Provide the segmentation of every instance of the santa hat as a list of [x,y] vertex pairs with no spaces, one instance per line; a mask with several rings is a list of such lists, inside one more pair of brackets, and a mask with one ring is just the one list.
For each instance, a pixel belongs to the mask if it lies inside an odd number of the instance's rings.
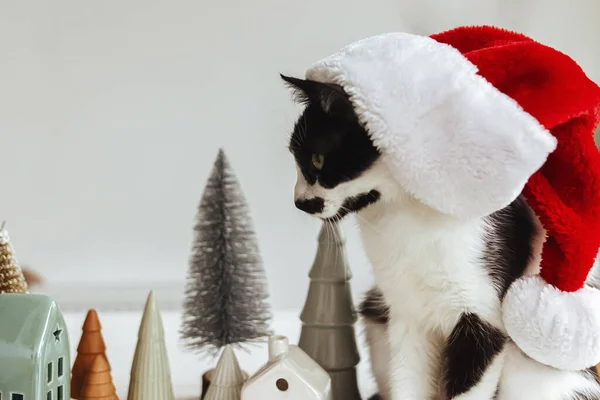
[[542,251],[540,275],[521,278],[511,285],[503,300],[503,317],[506,329],[512,340],[531,358],[557,368],[572,370],[587,368],[600,362],[600,291],[584,286],[600,247],[600,156],[592,138],[600,108],[600,88],[590,80],[573,60],[564,54],[520,34],[493,27],[462,27],[428,37],[399,33],[390,33],[361,40],[318,62],[306,72],[307,79],[341,85],[349,96],[356,113],[400,185],[417,199],[440,212],[464,219],[481,217],[503,208],[523,194],[548,235]]

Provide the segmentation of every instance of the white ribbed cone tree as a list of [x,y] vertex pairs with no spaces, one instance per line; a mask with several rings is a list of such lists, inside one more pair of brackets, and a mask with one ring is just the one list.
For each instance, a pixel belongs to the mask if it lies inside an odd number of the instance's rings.
[[234,352],[232,345],[226,345],[223,350],[204,400],[240,400],[242,387],[245,381],[245,379]]
[[164,329],[160,311],[156,303],[152,290],[148,296],[138,335],[138,340],[131,371],[128,400],[174,400],[174,395],[171,378],[169,362],[164,337]]

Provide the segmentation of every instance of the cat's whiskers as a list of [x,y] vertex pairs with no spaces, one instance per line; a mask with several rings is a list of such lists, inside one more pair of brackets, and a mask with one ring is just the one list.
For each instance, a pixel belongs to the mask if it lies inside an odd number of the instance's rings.
[[293,134],[294,133],[290,134],[289,141],[290,142],[296,146],[296,147],[300,148],[302,144],[301,143],[299,138],[294,136]]
[[[326,221],[326,228],[329,234],[329,235],[333,236],[334,229],[332,224],[331,221]],[[330,240],[328,240],[327,243],[327,247],[326,252],[329,253],[332,245]],[[337,263],[337,260],[335,260],[334,266],[335,268],[335,263]]]
[[[338,225],[341,219],[339,216],[334,216],[333,220],[327,220],[326,222],[328,226],[331,231],[332,236],[334,237],[333,246],[338,246],[338,243],[341,243],[341,238],[339,233],[336,229],[336,225]],[[334,262],[334,266],[337,266],[339,254],[335,250],[336,258]],[[344,269],[344,281],[348,280],[348,273],[347,269]],[[336,250],[338,249],[333,249]]]
[[307,129],[307,118],[303,116],[302,118],[301,116],[301,125],[299,125],[300,131],[300,136],[303,141],[306,137]]

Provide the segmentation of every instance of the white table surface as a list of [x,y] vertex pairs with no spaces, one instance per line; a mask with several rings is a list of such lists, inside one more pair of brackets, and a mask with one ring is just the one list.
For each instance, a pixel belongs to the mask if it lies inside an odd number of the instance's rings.
[[[103,329],[103,335],[107,348],[107,356],[111,365],[113,378],[120,399],[126,399],[131,365],[137,340],[137,334],[142,312],[98,312]],[[184,348],[180,340],[179,332],[181,324],[180,312],[171,311],[162,313],[174,391],[177,399],[199,399],[201,375],[206,371],[215,366],[216,360],[204,359]],[[288,336],[291,343],[296,343],[300,334],[301,323],[298,318],[299,312],[275,312],[273,327],[276,333]],[[362,328],[357,324],[358,343],[361,360],[358,369],[359,385],[364,398],[370,396],[375,390],[362,335]],[[251,374],[266,362],[267,356],[266,346],[261,344],[251,348],[249,353],[241,351],[237,353],[241,368]],[[66,312],[65,317],[68,328],[73,362],[76,355],[76,350],[81,334],[81,327],[85,318],[85,312]]]

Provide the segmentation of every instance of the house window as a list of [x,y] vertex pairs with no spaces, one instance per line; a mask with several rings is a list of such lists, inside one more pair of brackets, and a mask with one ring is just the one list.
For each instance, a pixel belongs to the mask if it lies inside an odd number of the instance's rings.
[[52,400],[52,391],[48,391],[47,394],[47,400]]
[[13,393],[11,395],[11,400],[24,400],[24,396],[23,394]]
[[287,391],[289,388],[289,384],[287,380],[282,378],[276,380],[276,387],[281,391]]
[[61,356],[58,360],[58,377],[62,377],[64,373],[64,358],[62,357]]
[[65,400],[64,397],[63,386],[61,385],[62,386],[58,386],[57,391],[57,400]]
[[47,381],[48,383],[52,382],[53,372],[53,366],[52,362],[49,362],[47,368]]

